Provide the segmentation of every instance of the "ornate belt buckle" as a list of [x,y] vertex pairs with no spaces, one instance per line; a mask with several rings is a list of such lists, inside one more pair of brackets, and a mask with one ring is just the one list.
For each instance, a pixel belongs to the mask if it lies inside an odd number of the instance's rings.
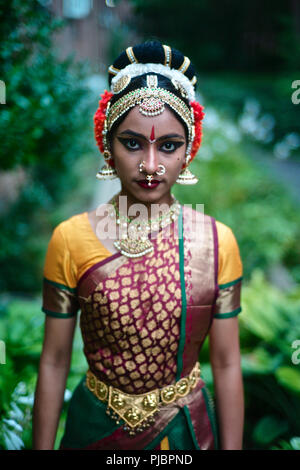
[[[138,432],[142,431],[151,425],[154,421],[153,415],[159,410],[159,392],[156,390],[140,395],[129,395],[113,387],[109,387],[108,402],[108,413],[119,424],[121,418],[125,423],[124,430],[129,431],[129,435],[134,435]],[[110,408],[114,412],[111,414]]]

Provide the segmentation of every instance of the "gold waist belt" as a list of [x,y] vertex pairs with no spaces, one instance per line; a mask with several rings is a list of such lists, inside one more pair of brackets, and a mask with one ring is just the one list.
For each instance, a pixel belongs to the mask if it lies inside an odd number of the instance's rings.
[[143,394],[127,394],[112,386],[107,385],[96,377],[89,369],[87,372],[86,381],[86,385],[91,392],[100,400],[108,403],[106,413],[116,420],[118,425],[122,419],[125,423],[124,430],[128,431],[130,435],[134,435],[150,426],[155,421],[154,416],[159,410],[160,406],[165,406],[185,396],[195,388],[200,378],[200,363],[197,362],[188,376],[181,379],[177,382],[159,389],[152,390]]

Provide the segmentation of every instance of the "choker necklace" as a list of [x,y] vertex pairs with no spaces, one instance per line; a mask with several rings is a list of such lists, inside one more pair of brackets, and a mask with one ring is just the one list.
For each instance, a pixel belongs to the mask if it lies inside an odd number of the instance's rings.
[[116,217],[116,222],[119,226],[121,231],[121,238],[114,242],[114,246],[124,255],[131,258],[143,256],[148,253],[153,252],[154,248],[149,236],[150,230],[158,231],[170,224],[177,218],[180,211],[180,204],[172,194],[173,203],[167,211],[155,218],[144,220],[135,220],[134,216],[127,217],[124,215],[120,214],[117,203],[119,195],[118,193],[110,202],[112,206],[109,214],[112,218]]

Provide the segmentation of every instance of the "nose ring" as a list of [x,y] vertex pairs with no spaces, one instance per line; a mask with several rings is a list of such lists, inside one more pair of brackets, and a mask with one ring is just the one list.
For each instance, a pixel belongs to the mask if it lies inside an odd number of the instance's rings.
[[[165,175],[166,170],[164,166],[165,165],[159,164],[158,167],[159,168],[162,170],[154,172],[159,176],[163,175],[164,173]],[[139,171],[142,172],[143,170],[143,168],[145,163],[146,162],[142,161],[139,166]]]
[[158,168],[161,168],[160,172],[156,171],[156,174],[160,176],[164,174],[166,171],[165,167],[163,166],[165,165],[160,164],[159,163]]

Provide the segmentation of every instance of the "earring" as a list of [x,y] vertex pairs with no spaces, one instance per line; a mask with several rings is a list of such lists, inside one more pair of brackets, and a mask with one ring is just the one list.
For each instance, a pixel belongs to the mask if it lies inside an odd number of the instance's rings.
[[186,167],[185,169],[181,171],[176,181],[176,183],[183,185],[192,185],[197,183],[198,182],[198,178],[194,175],[192,174],[190,170]]
[[106,149],[103,154],[106,163],[96,175],[96,178],[100,180],[109,180],[113,179],[118,178],[118,176],[116,170],[108,164],[108,161],[112,158],[111,155],[110,151]]
[[[191,172],[188,168],[187,165],[180,173],[176,181],[176,183],[183,185],[192,185],[197,183],[198,182],[198,178],[194,175]],[[188,164],[191,158],[190,155],[187,155],[186,162],[186,164]]]

